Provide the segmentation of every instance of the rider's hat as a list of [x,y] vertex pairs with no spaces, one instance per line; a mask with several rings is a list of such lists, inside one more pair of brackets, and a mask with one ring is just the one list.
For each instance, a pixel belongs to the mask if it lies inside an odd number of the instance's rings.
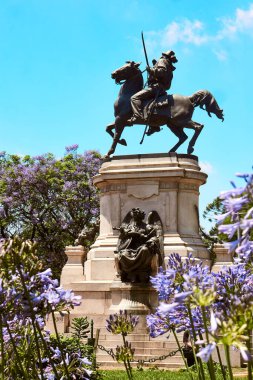
[[178,61],[175,55],[174,51],[166,51],[168,52],[163,52],[162,55],[166,57],[168,59],[172,61],[174,62],[172,63],[176,63]]

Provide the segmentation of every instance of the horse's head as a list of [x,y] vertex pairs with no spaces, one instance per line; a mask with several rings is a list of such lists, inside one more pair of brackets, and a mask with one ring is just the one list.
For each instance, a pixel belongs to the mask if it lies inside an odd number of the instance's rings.
[[224,119],[223,109],[219,109],[215,111],[215,113],[217,117],[218,118],[222,120],[223,123]]
[[211,113],[215,114],[217,118],[221,119],[223,123],[224,119],[224,116],[223,109],[220,108],[217,102],[213,96],[209,93],[210,94],[209,98],[210,98],[208,103],[205,104],[207,113],[208,113],[209,117],[211,117]]
[[111,73],[112,80],[113,78],[117,84],[121,84],[121,81],[127,80],[135,75],[140,71],[139,67],[140,63],[137,63],[133,61],[127,61],[125,65]]

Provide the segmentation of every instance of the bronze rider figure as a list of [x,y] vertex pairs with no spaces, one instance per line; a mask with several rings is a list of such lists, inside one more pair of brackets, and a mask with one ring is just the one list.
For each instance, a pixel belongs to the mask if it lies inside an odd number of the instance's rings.
[[[155,64],[152,69],[147,65],[147,70],[149,74],[148,87],[138,92],[131,97],[131,104],[133,111],[133,115],[130,120],[131,124],[139,124],[137,123],[144,120],[148,122],[149,114],[146,120],[144,119],[142,103],[145,100],[157,99],[161,95],[167,92],[166,91],[170,89],[173,77],[173,71],[177,68],[172,64],[178,62],[174,52],[172,51],[168,51],[164,53],[163,52],[161,57]],[[154,127],[152,126],[149,130],[147,134],[151,135],[152,133],[160,131],[160,127]]]

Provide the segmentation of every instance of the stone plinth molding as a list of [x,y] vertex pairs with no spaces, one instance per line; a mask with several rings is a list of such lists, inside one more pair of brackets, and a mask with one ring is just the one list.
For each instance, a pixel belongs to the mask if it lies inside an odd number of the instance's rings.
[[232,254],[228,252],[228,250],[222,245],[224,244],[215,244],[213,248],[213,249],[215,256],[215,262],[212,268],[212,271],[215,272],[221,271],[224,267],[228,267],[228,266],[232,265]]
[[98,175],[94,177],[94,184],[101,190],[100,201],[100,234],[88,254],[84,272],[86,281],[101,280],[107,281],[115,279],[114,255],[119,234],[112,227],[119,227],[126,214],[134,207],[138,207],[144,210],[147,214],[153,210],[157,211],[163,223],[165,261],[170,253],[176,252],[185,257],[190,253],[209,264],[209,255],[199,235],[198,207],[199,203],[199,187],[206,182],[207,175],[200,170],[196,156],[171,153],[169,154],[151,154],[123,156],[119,156],[106,160],[102,165]]
[[67,255],[67,262],[63,269],[61,276],[61,283],[65,288],[69,287],[71,283],[79,282],[84,280],[84,269],[83,264],[85,256],[85,251],[83,246],[79,245],[80,246],[67,246],[65,250],[65,254]]

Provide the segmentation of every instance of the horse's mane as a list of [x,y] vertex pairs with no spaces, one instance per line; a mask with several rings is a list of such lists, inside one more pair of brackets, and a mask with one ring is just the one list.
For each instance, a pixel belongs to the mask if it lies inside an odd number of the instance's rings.
[[190,100],[193,104],[194,108],[198,106],[204,105],[211,100],[215,100],[212,94],[207,90],[200,90],[189,96]]

